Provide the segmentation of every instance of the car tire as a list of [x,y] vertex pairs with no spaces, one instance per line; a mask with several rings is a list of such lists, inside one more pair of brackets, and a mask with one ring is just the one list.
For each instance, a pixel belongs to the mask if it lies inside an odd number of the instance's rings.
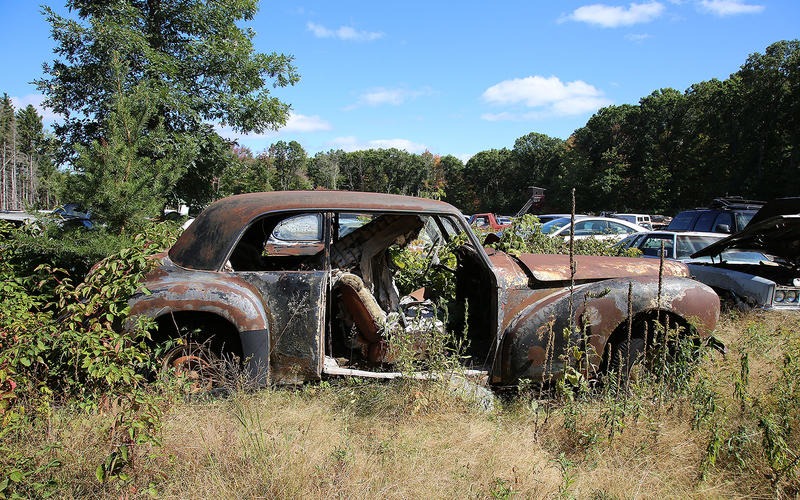
[[619,381],[626,383],[630,381],[636,365],[641,364],[643,360],[645,351],[645,342],[643,338],[639,337],[631,337],[624,340],[612,347],[611,353],[608,365],[608,371],[616,373]]

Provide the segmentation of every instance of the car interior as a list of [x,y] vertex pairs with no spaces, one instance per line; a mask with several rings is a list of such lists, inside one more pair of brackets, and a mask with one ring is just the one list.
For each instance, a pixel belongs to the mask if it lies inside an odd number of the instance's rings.
[[[492,338],[481,338],[471,332],[493,332],[496,319],[492,313],[496,299],[491,293],[494,277],[470,239],[460,235],[463,225],[447,216],[422,215],[409,213],[303,213],[271,214],[255,221],[248,227],[232,250],[224,272],[278,272],[330,270],[330,280],[326,301],[326,354],[350,366],[392,364],[395,356],[390,347],[392,336],[402,332],[423,337],[426,329],[435,328],[466,335],[473,359],[479,364],[484,362],[492,345]],[[397,259],[404,252],[408,252],[417,269],[401,269],[405,264]],[[455,293],[443,294],[440,286],[429,286],[434,283],[448,282]],[[416,349],[425,351],[421,341],[414,344]],[[399,273],[404,273],[402,282],[398,288]],[[418,285],[417,289],[408,289],[411,283]]]

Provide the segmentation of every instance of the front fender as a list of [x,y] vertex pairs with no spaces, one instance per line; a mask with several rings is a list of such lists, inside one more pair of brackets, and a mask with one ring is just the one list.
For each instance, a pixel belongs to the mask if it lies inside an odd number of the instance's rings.
[[592,347],[590,360],[598,365],[606,344],[612,333],[627,320],[629,308],[628,301],[630,287],[630,309],[634,317],[640,314],[659,310],[671,313],[695,327],[699,335],[706,338],[715,327],[719,316],[719,297],[708,287],[686,277],[662,277],[660,299],[658,277],[638,277],[634,279],[620,278],[576,286],[572,294],[573,301],[572,314],[574,328],[570,333],[570,293],[569,288],[561,288],[542,298],[540,293],[531,303],[524,305],[509,323],[502,336],[501,353],[493,370],[492,382],[498,384],[514,384],[523,378],[542,380],[547,375],[558,375],[564,370],[566,345],[583,345],[584,335]]
[[776,283],[766,278],[730,269],[701,264],[689,264],[688,266],[693,276],[704,283],[716,289],[729,292],[738,297],[742,298],[749,306],[768,307],[772,304]]

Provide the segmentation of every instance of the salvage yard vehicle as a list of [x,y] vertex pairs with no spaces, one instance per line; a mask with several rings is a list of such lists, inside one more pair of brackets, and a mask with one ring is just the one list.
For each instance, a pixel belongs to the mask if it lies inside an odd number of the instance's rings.
[[671,221],[665,230],[672,231],[694,231],[703,232],[734,233],[741,231],[764,204],[764,201],[748,200],[739,197],[728,197],[724,198],[715,198],[708,208],[698,208],[679,212]]
[[511,222],[510,218],[498,216],[493,213],[480,213],[472,215],[468,221],[469,224],[476,226],[481,230],[495,232],[501,232],[506,228],[510,226]]
[[[646,228],[625,220],[606,217],[587,216],[574,219],[574,235],[575,239],[593,238],[607,241],[620,240],[631,234],[647,232]],[[572,221],[570,217],[550,220],[542,225],[542,232],[552,237],[561,237],[568,242],[570,235],[570,226]]]
[[717,233],[695,232],[653,231],[633,234],[620,241],[619,248],[638,248],[642,253],[643,257],[650,258],[659,258],[662,254],[662,244],[664,258],[679,260],[686,262],[690,260],[692,254],[723,238],[725,234]]
[[697,260],[688,263],[692,276],[718,291],[719,295],[740,309],[756,308],[790,310],[800,310],[800,198],[780,198],[772,201],[763,206],[742,231],[727,237],[693,254],[692,258]]
[[[438,304],[427,327],[443,329],[449,335],[466,335],[470,367],[484,371],[492,387],[515,385],[522,379],[536,380],[562,372],[570,361],[568,346],[578,346],[589,354],[593,366],[602,368],[621,355],[631,325],[633,338],[642,338],[649,322],[658,318],[699,340],[708,337],[718,321],[719,299],[710,288],[691,279],[684,264],[665,260],[661,277],[657,261],[614,257],[576,256],[572,273],[569,255],[511,255],[482,246],[457,209],[443,202],[397,195],[334,191],[298,191],[241,194],[214,202],[200,214],[168,251],[157,256],[159,266],[146,277],[142,290],[131,298],[132,314],[149,316],[158,323],[157,338],[188,337],[165,361],[167,365],[201,363],[203,356],[231,354],[241,359],[244,370],[259,384],[292,384],[318,379],[347,367],[373,373],[392,368],[395,358],[391,339],[402,332],[413,335],[426,299],[445,301],[423,289],[401,298],[393,278],[397,270],[389,251],[409,245],[426,257],[429,271],[436,270],[450,276],[455,284],[454,299]],[[202,356],[183,349],[187,346],[202,350]]]

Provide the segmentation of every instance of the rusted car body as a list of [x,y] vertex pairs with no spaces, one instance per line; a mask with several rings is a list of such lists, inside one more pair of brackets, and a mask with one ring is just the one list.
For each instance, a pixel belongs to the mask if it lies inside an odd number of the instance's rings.
[[[657,315],[706,338],[714,328],[719,314],[719,298],[710,288],[689,278],[684,264],[664,261],[660,277],[658,261],[609,257],[575,257],[573,274],[568,255],[510,255],[482,246],[458,210],[443,202],[395,195],[331,191],[249,193],[217,201],[202,212],[168,252],[159,256],[159,267],[147,277],[144,290],[131,298],[132,312],[156,318],[161,336],[197,333],[217,351],[234,353],[243,360],[252,376],[261,383],[295,383],[322,378],[330,359],[378,371],[390,364],[385,327],[389,315],[410,301],[401,299],[393,280],[394,268],[387,249],[395,245],[415,244],[436,265],[438,252],[444,245],[453,250],[458,264],[450,270],[456,285],[455,302],[449,304],[445,329],[467,333],[472,365],[487,372],[492,386],[514,385],[521,379],[542,379],[546,370],[557,374],[569,358],[563,355],[568,343],[585,347],[597,367],[607,360],[610,348],[627,336],[630,310],[634,336],[642,335],[643,323]],[[414,304],[423,298],[414,294]]]

